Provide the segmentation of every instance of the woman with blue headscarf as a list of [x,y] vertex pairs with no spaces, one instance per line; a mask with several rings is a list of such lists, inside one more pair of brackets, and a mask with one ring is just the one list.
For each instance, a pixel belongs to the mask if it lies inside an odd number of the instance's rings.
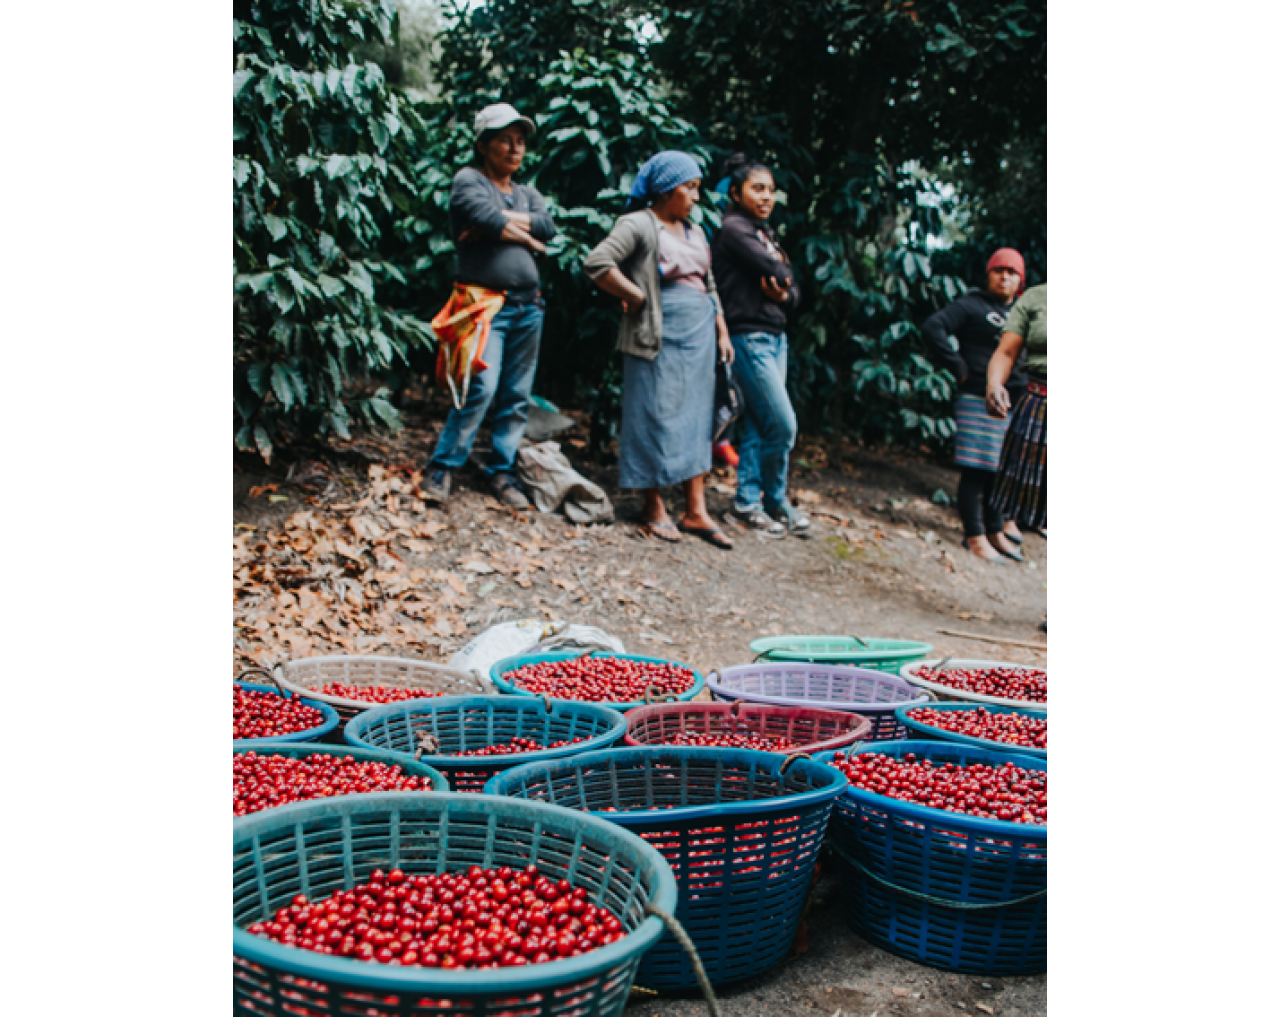
[[[686,153],[666,151],[652,157],[641,169],[632,188],[627,213],[619,218],[610,234],[584,260],[585,273],[606,292],[620,299],[623,312],[617,347],[625,356],[619,487],[644,491],[643,533],[676,543],[682,530],[727,550],[733,545],[707,512],[703,477],[711,468],[716,357],[731,363],[734,354],[711,270],[711,250],[701,230],[690,226],[688,218],[697,200],[702,170]],[[677,529],[661,498],[661,488],[680,482],[684,486],[687,509]]]

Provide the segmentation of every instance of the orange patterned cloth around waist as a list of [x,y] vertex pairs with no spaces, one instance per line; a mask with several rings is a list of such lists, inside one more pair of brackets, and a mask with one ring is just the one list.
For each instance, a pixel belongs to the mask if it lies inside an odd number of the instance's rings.
[[455,283],[449,301],[432,320],[431,325],[439,345],[436,366],[436,382],[449,390],[455,407],[460,409],[465,402],[472,376],[488,369],[482,358],[487,341],[492,320],[503,306],[506,294],[479,286]]

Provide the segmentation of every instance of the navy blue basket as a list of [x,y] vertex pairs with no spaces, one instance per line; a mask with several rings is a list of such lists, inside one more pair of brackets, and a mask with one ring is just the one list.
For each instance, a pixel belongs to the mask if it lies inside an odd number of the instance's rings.
[[[650,906],[669,914],[676,901],[676,886],[667,862],[641,839],[607,822],[537,803],[453,794],[420,794],[397,792],[308,801],[255,813],[236,822],[233,835],[233,981],[235,1014],[281,1017],[497,1017],[502,1014],[523,1017],[621,1017],[641,955],[657,941],[664,927]],[[384,965],[292,947],[247,932],[248,925],[269,919],[297,893],[319,899],[367,880],[374,869],[401,868],[409,874],[456,872],[472,866],[523,868],[532,863],[548,876],[589,888],[591,901],[617,914],[628,935],[613,943],[571,959],[492,970],[449,971],[438,968]]]
[[[1047,827],[970,817],[908,803],[850,786],[837,802],[832,832],[847,920],[853,930],[873,944],[914,961],[945,970],[999,976],[1044,972],[1047,958]],[[900,741],[864,745],[856,754],[878,753],[900,758],[908,752],[935,762],[1001,764],[1009,761],[1025,769],[1047,771],[1046,759],[940,741]],[[828,763],[836,752],[822,752],[814,758]]]
[[284,742],[309,742],[316,741],[335,729],[339,723],[339,716],[332,707],[316,700],[284,693],[277,687],[235,681],[234,685],[248,691],[262,692],[286,698],[300,698],[301,703],[319,710],[323,718],[322,723],[316,727],[293,733],[275,735],[267,738],[249,739],[233,739],[233,747],[237,750],[253,748]]
[[966,711],[970,712],[981,709],[993,714],[1017,714],[1047,720],[1047,711],[969,703],[929,703],[922,707],[918,704],[912,704],[898,708],[895,712],[896,719],[915,737],[949,741],[997,751],[1010,752],[1047,759],[1047,750],[1001,742],[989,739],[981,739],[943,729],[908,717],[911,711],[922,708],[949,712]]
[[[343,732],[348,744],[375,749],[404,760],[417,758],[445,774],[453,791],[479,793],[494,774],[531,761],[551,759],[607,747],[623,737],[627,721],[621,713],[603,706],[562,700],[495,695],[491,696],[452,696],[392,703],[366,710],[348,722]],[[587,740],[557,748],[510,755],[465,757],[456,753],[508,742],[515,737],[529,738],[545,745],[555,741],[582,738]],[[435,744],[419,754],[424,734]]]
[[[674,870],[680,893],[676,916],[692,939],[712,984],[732,983],[763,972],[785,958],[792,943],[835,798],[848,786],[840,771],[807,760],[754,751],[670,746],[608,750],[517,767],[494,778],[485,789],[489,793],[551,802],[608,819],[640,835],[663,854]],[[668,934],[643,958],[637,983],[652,989],[685,989],[697,984],[691,964],[672,937]]]

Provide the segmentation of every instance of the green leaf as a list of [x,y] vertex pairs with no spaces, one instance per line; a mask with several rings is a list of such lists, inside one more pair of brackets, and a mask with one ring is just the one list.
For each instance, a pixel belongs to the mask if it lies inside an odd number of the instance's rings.
[[257,447],[264,460],[269,464],[273,453],[273,447],[266,428],[260,424],[254,427],[254,439]]
[[342,292],[345,287],[341,281],[321,272],[316,279],[321,291],[326,298],[332,298],[337,296]]
[[280,364],[274,364],[271,371],[271,386],[274,394],[286,411],[293,407],[295,400],[293,387],[290,381],[288,369]]
[[286,237],[288,233],[287,223],[282,219],[269,213],[262,216],[263,223],[267,228],[273,239],[278,242]]

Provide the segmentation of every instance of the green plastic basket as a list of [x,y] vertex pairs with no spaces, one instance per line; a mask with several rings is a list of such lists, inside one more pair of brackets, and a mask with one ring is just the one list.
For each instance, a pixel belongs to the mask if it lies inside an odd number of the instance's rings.
[[807,662],[850,665],[897,675],[902,666],[927,657],[933,650],[932,644],[910,640],[830,635],[784,635],[757,639],[748,645],[758,660]]
[[[620,1017],[642,956],[662,937],[664,925],[649,909],[672,913],[677,905],[677,886],[669,863],[640,837],[612,823],[560,807],[515,799],[459,794],[382,793],[302,802],[246,816],[233,829],[233,984],[235,1013],[287,1017],[498,1017],[503,1014],[524,1017]],[[589,888],[591,899],[620,917],[627,936],[577,957],[521,967],[464,971],[372,963],[288,946],[248,932],[248,925],[269,919],[297,893],[319,899],[367,880],[373,869],[400,868],[412,874],[458,871],[470,866],[523,868],[531,863],[552,878]]]

